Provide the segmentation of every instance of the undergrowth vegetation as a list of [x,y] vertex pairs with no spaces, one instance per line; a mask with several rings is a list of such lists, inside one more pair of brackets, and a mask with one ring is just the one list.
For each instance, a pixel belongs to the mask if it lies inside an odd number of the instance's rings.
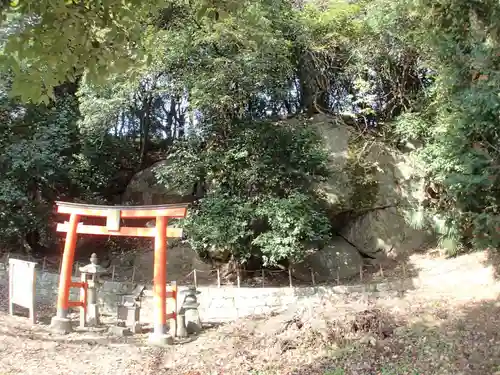
[[166,185],[181,187],[194,197],[195,205],[186,224],[190,242],[200,253],[221,245],[241,261],[259,257],[265,265],[303,258],[308,250],[320,248],[332,232],[321,196],[311,187],[327,176],[326,158],[312,132],[302,126],[288,127],[278,120],[288,117],[307,118],[319,112],[327,113],[367,137],[378,137],[395,147],[411,148],[425,168],[428,198],[409,220],[415,227],[432,227],[451,253],[474,248],[497,247],[500,241],[499,136],[497,123],[499,118],[500,6],[497,1],[407,0],[314,1],[256,0],[234,1],[146,1],[62,2],[33,0],[0,3],[1,22],[0,161],[0,240],[2,248],[23,246],[34,251],[53,248],[51,220],[53,202],[58,199],[103,203],[117,202],[133,174],[167,157],[171,164],[157,174]]

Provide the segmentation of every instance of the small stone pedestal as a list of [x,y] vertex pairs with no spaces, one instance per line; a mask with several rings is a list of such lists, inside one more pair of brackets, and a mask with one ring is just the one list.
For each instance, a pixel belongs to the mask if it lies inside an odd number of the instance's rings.
[[114,335],[117,336],[123,337],[127,336],[131,336],[132,334],[131,330],[129,328],[122,325],[114,325],[110,327],[109,332]]
[[58,333],[65,334],[72,332],[72,323],[70,319],[56,316],[53,316],[51,320],[51,329]]
[[118,295],[119,299],[117,307],[117,314],[118,324],[122,324],[128,327],[132,333],[141,333],[142,331],[140,321],[141,299],[146,286],[139,284],[130,293],[122,294]]
[[140,319],[140,313],[141,307],[136,305],[118,305],[118,319],[125,322],[124,324],[134,333],[141,333],[142,331],[141,326],[139,321]]
[[174,341],[171,335],[167,334],[157,334],[153,332],[149,336],[149,337],[148,341],[150,345],[155,346],[159,346],[161,347],[173,345]]

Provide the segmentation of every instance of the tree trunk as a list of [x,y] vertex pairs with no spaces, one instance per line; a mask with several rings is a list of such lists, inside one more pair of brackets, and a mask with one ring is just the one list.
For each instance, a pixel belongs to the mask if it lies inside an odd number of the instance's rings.
[[329,110],[329,96],[327,87],[320,87],[317,82],[320,82],[321,74],[316,68],[310,53],[302,50],[300,56],[297,60],[298,61],[297,74],[300,86],[300,104],[302,112],[307,113],[308,116],[321,112]]
[[150,137],[151,123],[151,109],[152,97],[148,95],[146,99],[143,102],[143,107],[141,111],[140,122],[141,141],[140,160],[139,164],[142,169],[146,160],[146,155],[149,150]]

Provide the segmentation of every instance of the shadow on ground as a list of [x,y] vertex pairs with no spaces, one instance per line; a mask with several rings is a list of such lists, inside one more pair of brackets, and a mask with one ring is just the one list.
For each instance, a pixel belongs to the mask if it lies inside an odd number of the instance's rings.
[[[78,328],[76,320],[73,326],[74,331],[66,335],[57,333],[51,330],[49,325],[40,322],[36,325],[31,327],[24,317],[20,316],[11,317],[6,315],[4,326],[0,328],[0,335],[10,336],[25,341],[53,342],[74,345],[82,345],[90,348],[94,346],[126,346],[149,347],[148,338],[152,330],[148,325],[144,326],[141,334],[136,334],[129,336],[118,336],[109,333],[109,329],[113,324],[103,324],[96,328],[90,329],[87,328],[83,329]],[[197,340],[201,336],[197,335],[190,335],[184,338],[177,337],[174,342],[174,346],[188,344]],[[210,331],[216,329],[223,324],[220,323],[207,323],[203,325],[204,332]]]
[[395,327],[391,335],[385,338],[362,340],[349,344],[340,349],[332,349],[330,354],[319,360],[314,365],[298,369],[288,374],[297,375],[376,375],[454,374],[475,375],[500,374],[500,300],[471,303],[457,311],[436,308],[432,313],[424,312],[415,317],[414,322],[404,326]]
[[[0,334],[13,337],[27,341],[53,342],[79,346],[83,345],[90,348],[94,346],[126,346],[149,347],[148,339],[149,333],[147,332],[123,337],[110,335],[106,333],[108,327],[104,326],[99,330],[88,332],[74,332],[67,335],[62,335],[50,332],[49,327],[37,327],[40,329],[28,330],[22,327],[17,327],[0,330]],[[199,336],[191,335],[185,338],[176,338],[174,342],[174,346],[187,344],[197,340]]]
[[495,278],[498,279],[500,278],[500,249],[488,249],[486,252],[486,256],[485,265],[487,266],[491,266],[493,269]]
[[[326,310],[320,320],[317,315],[312,321],[296,315],[285,318],[279,315],[259,320],[247,320],[206,330],[194,343],[184,342],[167,350],[148,350],[149,374],[204,375],[210,373],[237,375],[411,375],[422,374],[459,375],[500,375],[500,299],[462,302],[442,300],[411,301],[409,309],[403,312],[390,312],[381,307],[369,306],[363,311],[354,311],[343,317],[336,317],[336,306],[332,304],[332,310]],[[24,345],[34,341],[56,342],[58,350],[77,346],[79,351],[89,352],[99,347],[115,348],[124,351],[133,346],[145,346],[146,335],[124,338],[73,334],[65,336],[47,334],[46,327],[36,327],[30,330],[25,326],[7,324],[13,318],[5,317],[5,324],[0,327],[0,334],[20,339]]]

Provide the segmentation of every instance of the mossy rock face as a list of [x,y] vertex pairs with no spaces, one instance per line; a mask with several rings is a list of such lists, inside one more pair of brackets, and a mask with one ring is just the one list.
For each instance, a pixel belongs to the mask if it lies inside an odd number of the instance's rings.
[[127,187],[125,192],[122,197],[122,202],[131,203],[138,205],[167,204],[191,202],[192,196],[191,191],[180,191],[172,189],[169,189],[162,184],[158,182],[155,174],[157,169],[167,166],[168,162],[164,160],[156,163],[152,166],[138,172],[132,179]]
[[391,148],[379,141],[369,140],[358,137],[354,137],[350,139],[347,162],[343,172],[348,176],[350,183],[350,195],[345,207],[354,211],[359,211],[363,212],[370,209],[389,207],[415,207],[425,198],[424,189],[424,180],[422,168],[414,160],[411,155],[405,154]]
[[396,207],[389,207],[382,209],[374,210],[367,212],[348,223],[341,231],[343,237],[364,253],[375,258],[395,257],[404,257],[433,243],[433,236],[424,230],[416,230],[409,226],[402,211]]
[[323,196],[329,206],[329,210],[335,213],[343,210],[350,198],[351,192],[351,185],[350,178],[345,172],[348,158],[349,140],[351,138],[352,132],[350,128],[342,124],[337,123],[332,117],[324,116],[317,116],[307,122],[314,129],[322,140],[322,145],[325,149],[328,155],[328,165],[331,175],[326,182],[319,184],[317,187],[318,192]]
[[377,178],[377,169],[374,162],[365,159],[366,155],[366,144],[358,137],[351,137],[348,149],[348,153],[347,162],[343,171],[348,178],[351,186],[349,198],[346,207],[354,211],[361,211],[372,208],[376,204],[379,191],[379,182]]
[[342,124],[324,118],[320,121],[311,123],[319,133],[329,154],[331,177],[325,184],[319,187],[326,197],[332,225],[335,231],[339,231],[345,238],[359,250],[374,257],[407,253],[422,247],[432,240],[425,231],[416,231],[407,224],[405,218],[405,210],[417,208],[424,198],[424,181],[422,168],[413,160],[412,156],[391,148],[378,140],[361,136]]
[[359,274],[359,270],[363,263],[363,259],[356,248],[340,237],[334,237],[325,247],[309,255],[304,261],[299,264],[295,264],[292,268],[293,275],[299,279],[305,281],[312,281],[311,269],[314,270],[315,278],[315,282],[325,282],[335,280],[336,278],[343,279]]
[[[409,156],[392,149],[380,142],[373,142],[361,146],[364,152],[361,156],[364,164],[352,163],[353,181],[352,207],[362,214],[349,221],[341,231],[342,235],[364,253],[374,257],[389,257],[407,256],[416,250],[421,249],[433,241],[432,235],[424,230],[415,230],[407,222],[404,211],[417,207],[425,196],[424,191],[424,180],[422,170]],[[360,156],[359,145],[354,151]]]
[[318,187],[319,192],[325,197],[332,216],[340,212],[365,210],[375,206],[378,199],[379,189],[378,173],[376,160],[368,159],[370,152],[369,144],[374,142],[360,137],[349,127],[341,123],[337,123],[328,116],[311,119],[310,124],[318,133],[329,156],[328,164],[331,174],[330,178]]
[[325,198],[332,214],[349,211],[365,211],[372,208],[403,205],[408,204],[412,205],[423,199],[423,179],[420,166],[408,155],[389,147],[376,139],[363,137],[344,124],[335,121],[332,117],[320,116],[308,120],[309,125],[317,131],[329,156],[328,164],[331,174],[330,178],[324,183],[318,186],[318,190]]

